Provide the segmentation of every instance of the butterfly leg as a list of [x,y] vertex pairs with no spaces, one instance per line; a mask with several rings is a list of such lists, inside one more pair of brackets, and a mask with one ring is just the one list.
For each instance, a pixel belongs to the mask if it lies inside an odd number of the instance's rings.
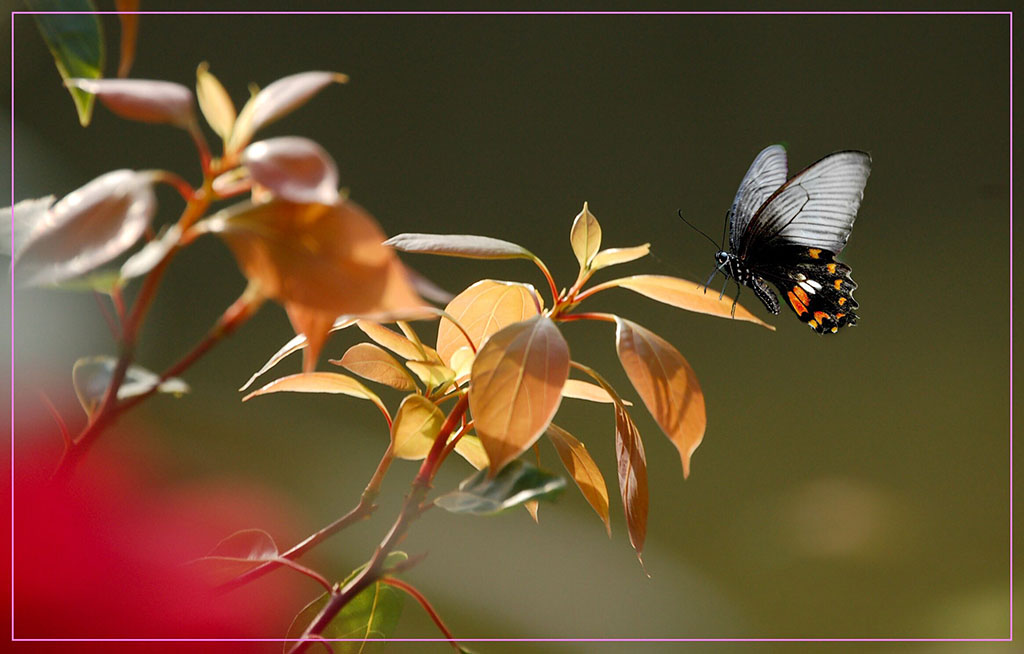
[[737,292],[731,307],[731,317],[735,320],[736,305],[737,307],[739,297],[742,290],[742,285],[737,282]]
[[724,293],[727,286],[729,280],[728,277],[727,277],[723,285],[721,292],[720,291],[719,302],[724,297]]

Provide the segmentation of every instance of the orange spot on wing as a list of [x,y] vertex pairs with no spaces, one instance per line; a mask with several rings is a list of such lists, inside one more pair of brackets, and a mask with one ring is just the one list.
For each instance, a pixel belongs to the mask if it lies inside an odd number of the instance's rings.
[[831,332],[833,333],[836,333],[838,330],[838,326],[834,326],[831,328]]
[[808,311],[805,305],[795,296],[793,292],[788,292],[787,297],[791,305],[797,313],[798,315],[802,315]]
[[846,298],[844,297],[840,297],[838,300],[838,304],[841,306],[843,306],[846,302]]
[[835,319],[838,320],[842,318],[847,314],[843,313],[838,313],[836,314],[835,315]]
[[810,248],[808,251],[809,256],[813,259],[819,259],[822,250],[817,248]]
[[813,329],[817,329],[818,325],[818,322],[814,320],[810,320],[808,323]]
[[842,279],[836,279],[834,282],[834,286],[836,290],[840,289],[842,285]]
[[837,269],[837,264],[833,263],[831,263],[827,265],[828,272],[831,274],[835,274]]
[[825,312],[820,311],[816,311],[813,315],[814,319],[819,322],[823,322],[831,317]]
[[809,304],[809,298],[805,291],[798,285],[793,287],[793,291],[803,304],[805,305]]

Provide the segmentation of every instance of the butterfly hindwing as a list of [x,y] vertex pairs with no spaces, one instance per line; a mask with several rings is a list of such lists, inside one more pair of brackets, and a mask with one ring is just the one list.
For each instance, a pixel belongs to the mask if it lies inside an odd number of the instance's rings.
[[800,320],[808,324],[819,334],[836,332],[844,326],[856,324],[858,317],[855,311],[858,305],[852,294],[857,285],[850,275],[851,269],[841,262],[835,261],[833,253],[819,248],[802,248],[793,247],[785,249],[799,254],[790,254],[785,257],[786,264],[779,262],[761,272],[772,281]]

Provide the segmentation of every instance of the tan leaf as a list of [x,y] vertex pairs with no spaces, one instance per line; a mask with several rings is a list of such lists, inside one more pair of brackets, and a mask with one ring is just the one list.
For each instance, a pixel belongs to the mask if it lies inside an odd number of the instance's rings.
[[626,263],[643,257],[650,253],[650,244],[642,244],[644,245],[626,248],[612,248],[599,252],[594,258],[591,263],[591,270],[597,270],[615,265]]
[[342,315],[368,315],[429,309],[411,287],[402,266],[392,250],[381,245],[383,234],[372,218],[356,204],[347,202],[334,205],[290,203],[281,199],[262,204],[244,203],[221,212],[202,223],[204,229],[218,234],[228,243],[245,275],[263,294],[284,304],[295,327],[308,337],[305,369],[310,369],[335,318]]
[[[636,275],[599,284],[602,288],[619,287],[628,289],[655,300],[680,308],[710,315],[728,318],[732,317],[733,299],[725,295],[720,301],[717,293],[705,293],[705,287],[695,282],[669,276],[653,275]],[[737,303],[735,309],[735,319],[751,322],[775,331],[775,327],[764,322]]]
[[455,446],[455,451],[459,454],[475,468],[478,470],[485,468],[489,465],[487,454],[479,438],[468,434],[462,436]]
[[405,397],[398,409],[393,422],[391,431],[393,454],[398,458],[416,460],[424,458],[431,448],[445,418],[443,412],[433,403],[421,395],[413,394]]
[[[615,399],[601,386],[580,380],[568,379],[564,385],[562,393],[563,397],[585,400],[593,402],[610,404],[615,402]],[[630,406],[630,402],[622,400],[625,405]]]
[[378,344],[393,352],[404,359],[440,362],[440,359],[432,348],[421,343],[417,344],[404,335],[399,334],[375,321],[365,320],[357,321],[357,327]]
[[226,149],[230,153],[234,153],[246,146],[256,131],[299,107],[324,88],[332,83],[347,83],[348,77],[339,73],[324,71],[311,71],[288,76],[275,81],[253,95],[241,111],[235,123]]
[[43,213],[35,216],[30,231],[19,248],[12,263],[17,282],[22,285],[42,285],[59,283],[83,275],[123,253],[141,237],[149,225],[156,209],[156,200],[150,175],[129,170],[117,170],[105,174],[67,195]]
[[[286,357],[291,354],[307,347],[307,340],[304,334],[297,334],[283,346],[255,373],[248,380],[238,391],[244,391],[254,383],[257,378],[265,373],[275,366]],[[356,319],[348,318],[343,316],[335,320],[332,325],[330,330],[331,332],[346,328],[356,323]]]
[[318,144],[306,138],[290,136],[269,139],[252,143],[243,151],[241,162],[248,169],[252,181],[266,188],[275,196],[291,202],[333,204],[339,200],[337,167],[330,155]]
[[460,382],[464,381],[470,377],[472,365],[475,355],[468,345],[457,349],[451,356],[450,365],[456,376],[456,380]]
[[359,343],[348,349],[340,360],[331,360],[331,363],[338,365],[361,377],[404,391],[414,391],[417,387],[413,378],[400,363],[380,347],[369,343]]
[[704,398],[695,374],[686,360],[672,345],[656,334],[628,320],[617,318],[616,345],[619,358],[630,380],[653,417],[680,453],[685,477],[689,475],[691,456],[702,440],[706,426]]
[[422,381],[424,385],[429,391],[442,388],[451,383],[455,378],[455,374],[453,370],[443,364],[434,362],[414,361],[407,361],[406,366]]
[[586,201],[582,210],[576,217],[571,229],[570,240],[573,251],[582,269],[587,268],[594,258],[600,248],[602,232],[598,221],[589,211]]
[[533,518],[534,522],[539,524],[539,518],[538,514],[539,508],[539,501],[535,500],[529,500],[531,501],[524,502],[524,506],[531,516]]
[[558,408],[569,368],[569,348],[554,322],[545,316],[537,316],[528,320],[512,324],[492,335],[480,350],[472,366],[472,381],[469,392],[470,406],[476,429],[490,460],[492,475],[531,446],[545,430]]
[[156,80],[128,79],[102,79],[72,78],[65,82],[66,86],[78,89],[96,95],[106,107],[119,116],[133,120],[150,123],[166,123],[185,128],[194,121],[193,94],[187,87],[176,83]]
[[207,62],[202,62],[197,69],[197,76],[196,91],[201,112],[212,129],[225,141],[229,138],[232,129],[237,115],[235,107],[229,95],[216,77],[210,72]]
[[623,405],[615,403],[616,432],[616,453],[618,464],[618,476],[620,491],[622,497],[630,540],[642,564],[642,551],[646,536],[648,509],[648,493],[646,463],[643,445],[639,431]]
[[[492,334],[511,324],[525,320],[538,314],[539,297],[532,285],[492,280],[483,280],[473,284],[454,298],[445,309],[466,331],[477,349]],[[465,335],[449,320],[443,317],[438,324],[437,351],[443,361],[450,364],[453,353],[460,347],[468,346]]]
[[607,534],[611,535],[609,508],[609,499],[605,481],[598,467],[587,451],[585,445],[563,429],[551,423],[548,428],[547,435],[554,445],[565,468],[579,488],[584,497],[605,523]]
[[342,394],[371,401],[386,414],[388,414],[386,407],[377,395],[356,379],[343,374],[326,372],[310,372],[287,376],[276,380],[249,394],[243,398],[243,402],[258,396],[272,393],[283,392]]

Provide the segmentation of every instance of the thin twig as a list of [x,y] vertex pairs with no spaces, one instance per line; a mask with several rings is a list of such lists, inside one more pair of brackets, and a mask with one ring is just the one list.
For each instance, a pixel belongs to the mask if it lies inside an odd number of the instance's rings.
[[380,582],[393,586],[402,590],[417,600],[434,622],[437,627],[451,643],[454,648],[458,651],[460,649],[454,636],[444,623],[437,612],[426,598],[420,591],[410,584],[394,577],[386,576],[381,578]]

